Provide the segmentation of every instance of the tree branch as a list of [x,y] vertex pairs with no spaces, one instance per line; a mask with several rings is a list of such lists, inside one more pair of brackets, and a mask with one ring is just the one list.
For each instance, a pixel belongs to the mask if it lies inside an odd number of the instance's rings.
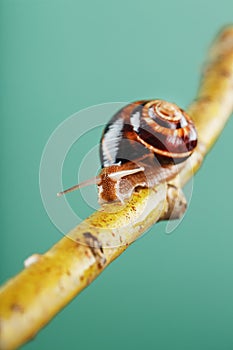
[[142,189],[133,195],[130,201],[125,205],[108,205],[108,211],[103,207],[84,221],[43,255],[35,254],[26,261],[26,268],[20,273],[5,284],[0,290],[0,349],[14,349],[30,339],[60,310],[76,295],[89,284],[116,258],[136,239],[158,220],[170,218],[171,214],[177,217],[185,210],[186,206],[181,188],[193,175],[199,168],[204,157],[217,139],[233,109],[233,27],[228,27],[221,32],[211,49],[197,98],[191,105],[187,111],[194,120],[199,136],[199,146],[190,159],[191,163],[187,162],[177,177],[168,184],[162,184],[155,189]]

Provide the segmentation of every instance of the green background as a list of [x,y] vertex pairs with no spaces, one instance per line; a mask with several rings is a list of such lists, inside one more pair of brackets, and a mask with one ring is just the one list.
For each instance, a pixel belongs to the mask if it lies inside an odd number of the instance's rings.
[[[1,140],[1,244],[0,253],[1,283],[22,269],[24,259],[34,252],[43,252],[61,238],[61,234],[51,222],[42,205],[38,181],[40,159],[47,140],[54,129],[69,116],[82,108],[105,102],[118,101],[131,101],[144,98],[159,97],[174,101],[185,108],[195,95],[206,51],[213,38],[223,25],[233,22],[233,1],[192,0],[158,1],[147,0],[138,2],[125,0],[114,1],[26,0],[7,0],[0,2],[0,25],[1,85],[0,90]],[[233,120],[231,120],[195,178],[193,197],[185,219],[171,236],[164,233],[165,224],[159,224],[134,244],[91,285],[74,300],[31,342],[22,348],[29,350],[55,348],[104,349],[212,349],[233,349],[233,290],[232,271],[233,267],[232,202],[232,140]],[[73,164],[69,163],[71,173]]]

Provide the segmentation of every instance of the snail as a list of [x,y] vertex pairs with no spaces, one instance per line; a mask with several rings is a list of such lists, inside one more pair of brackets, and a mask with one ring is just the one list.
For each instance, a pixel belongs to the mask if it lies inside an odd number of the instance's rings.
[[158,99],[156,100],[146,100],[138,101],[128,104],[120,110],[110,119],[103,132],[100,143],[100,157],[102,168],[99,175],[74,186],[62,192],[57,193],[59,196],[85,186],[92,184],[98,184],[98,194],[100,203],[117,201],[124,202],[131,197],[132,193],[139,187],[146,187],[151,188],[162,182],[168,181],[174,177],[184,165],[185,161],[190,157],[197,145],[197,133],[194,124],[186,112],[173,103]]

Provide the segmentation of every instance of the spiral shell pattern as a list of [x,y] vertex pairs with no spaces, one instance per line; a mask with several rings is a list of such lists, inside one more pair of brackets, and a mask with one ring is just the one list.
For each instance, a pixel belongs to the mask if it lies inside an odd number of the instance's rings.
[[161,100],[147,100],[134,102],[128,105],[115,114],[106,126],[101,139],[100,154],[102,165],[104,167],[116,164],[122,164],[128,161],[133,161],[141,158],[148,154],[153,153],[156,159],[162,165],[178,163],[183,162],[191,155],[197,144],[197,133],[194,124],[188,115],[180,108],[175,104]]

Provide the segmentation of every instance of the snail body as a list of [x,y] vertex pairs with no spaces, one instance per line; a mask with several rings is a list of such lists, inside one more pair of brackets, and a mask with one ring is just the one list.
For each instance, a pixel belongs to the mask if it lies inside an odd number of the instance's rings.
[[155,186],[162,182],[168,181],[174,177],[184,165],[185,161],[190,157],[197,144],[197,133],[194,124],[186,112],[174,104],[161,100],[145,100],[134,102],[126,106],[119,111],[110,119],[103,132],[100,143],[100,157],[102,169],[98,176],[81,184],[75,186],[59,194],[62,194],[94,182],[98,185],[99,201],[101,203],[106,202],[119,201],[123,202],[131,196],[134,190],[138,187],[146,187],[150,188]]

